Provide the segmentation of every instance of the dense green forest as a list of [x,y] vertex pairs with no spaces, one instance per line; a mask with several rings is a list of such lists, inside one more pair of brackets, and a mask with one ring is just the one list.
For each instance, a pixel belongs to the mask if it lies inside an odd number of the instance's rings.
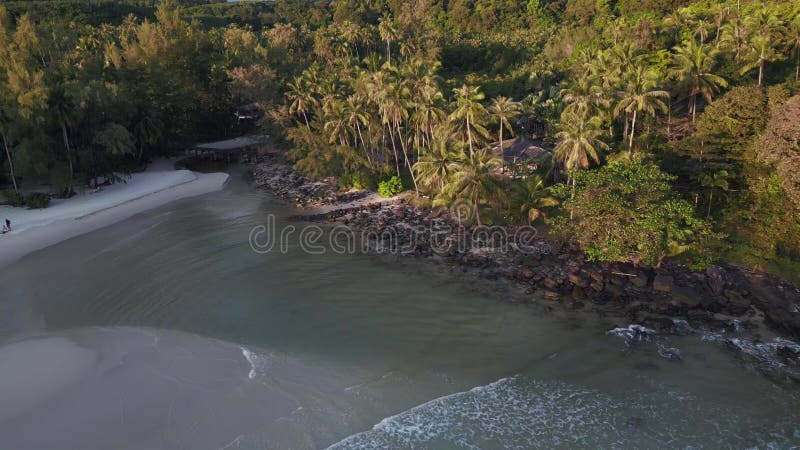
[[[209,2],[205,1],[0,1],[0,128],[5,154],[2,173],[10,187],[45,182],[66,196],[74,186],[139,168],[151,157],[203,139],[236,134],[235,110],[259,110],[259,126],[285,148],[296,168],[311,177],[336,177],[343,188],[378,188],[390,195],[403,186],[421,204],[442,208],[459,199],[472,204],[477,222],[488,224],[538,224],[553,234],[580,244],[591,259],[655,264],[674,256],[701,267],[716,258],[796,276],[800,260],[800,6],[794,1],[475,0]],[[552,157],[534,164],[509,165],[499,150],[520,135],[552,150]]]

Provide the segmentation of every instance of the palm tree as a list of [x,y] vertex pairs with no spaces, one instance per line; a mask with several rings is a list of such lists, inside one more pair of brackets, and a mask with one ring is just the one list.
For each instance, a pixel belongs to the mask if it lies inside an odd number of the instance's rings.
[[561,125],[561,131],[556,134],[557,143],[553,157],[556,162],[561,163],[566,170],[570,171],[574,169],[589,169],[590,159],[599,164],[600,160],[597,149],[608,149],[607,144],[600,139],[602,132],[599,128],[600,122],[597,117],[587,118],[581,116],[568,114],[563,119]]
[[722,26],[721,33],[720,44],[726,48],[735,51],[735,60],[739,61],[741,54],[747,43],[748,39],[748,32],[743,20],[737,15]]
[[354,129],[356,135],[362,146],[370,166],[372,162],[370,155],[369,149],[364,139],[361,126],[363,125],[367,125],[368,121],[365,111],[365,105],[361,98],[358,95],[354,94],[347,98],[345,106],[345,113],[347,125]]
[[691,40],[686,42],[681,46],[676,46],[670,74],[689,87],[689,109],[694,123],[696,115],[696,95],[701,95],[710,103],[713,98],[713,94],[723,87],[727,87],[727,81],[713,71],[719,51],[706,45],[698,45]]
[[780,43],[782,38],[786,32],[783,22],[771,7],[767,6],[763,6],[751,15],[744,18],[744,24],[752,37],[750,43],[750,62],[741,69],[741,73],[744,74],[757,67],[759,68],[758,85],[762,87],[764,68],[766,63],[781,60],[784,55],[776,49],[776,44]]
[[[7,112],[0,106],[0,135],[7,158],[9,166],[9,172],[14,191],[18,193],[18,186],[14,168],[12,154],[6,137],[12,122],[11,118]],[[2,19],[1,15],[0,19]]]
[[474,135],[474,132],[484,137],[488,137],[488,133],[482,124],[487,112],[481,102],[486,96],[480,91],[480,87],[474,87],[464,84],[461,88],[457,88],[453,90],[455,97],[453,104],[453,110],[449,118],[453,121],[465,123],[465,136],[469,146],[470,154],[474,153],[473,143],[477,143],[477,139]]
[[297,78],[288,84],[288,89],[286,93],[286,96],[290,103],[289,108],[290,113],[302,116],[303,119],[308,130],[311,130],[308,117],[308,112],[316,106],[317,102],[313,95],[311,93],[305,86],[302,78]]
[[667,91],[653,89],[658,86],[659,78],[658,74],[655,70],[642,66],[638,66],[632,73],[625,90],[617,92],[620,99],[615,108],[615,115],[619,115],[623,111],[632,117],[629,141],[629,152],[633,152],[633,142],[635,133],[637,118],[637,114],[640,112],[647,115],[655,116],[658,111],[665,112],[669,109],[661,99],[671,97]]
[[414,89],[415,93],[413,97],[414,101],[412,103],[413,112],[410,119],[415,131],[415,141],[418,148],[430,145],[433,138],[434,129],[446,121],[446,113],[440,106],[444,99],[444,97],[438,86],[437,78],[431,74],[427,74],[415,83]]
[[512,204],[517,213],[526,219],[529,225],[543,215],[542,208],[552,207],[558,205],[558,200],[551,195],[542,177],[538,175],[534,175],[523,180],[519,183],[513,184],[512,195]]
[[[600,160],[597,149],[608,149],[608,145],[599,138],[604,132],[600,129],[601,121],[596,117],[589,118],[572,114],[567,114],[562,118],[561,131],[556,134],[557,142],[553,156],[554,162],[559,163],[569,172],[576,169],[589,169],[590,159],[599,164]],[[570,177],[572,186],[573,196],[575,188],[575,177]]]
[[327,133],[329,144],[337,144],[343,147],[349,147],[349,128],[348,123],[349,117],[344,104],[334,97],[326,97],[323,107],[325,114],[325,121],[322,129]]
[[51,91],[49,102],[50,109],[53,113],[54,117],[62,132],[62,139],[65,147],[69,170],[69,179],[67,189],[69,194],[72,190],[72,184],[74,177],[74,169],[73,158],[70,144],[68,128],[70,127],[76,113],[76,109],[71,99],[67,93],[65,86],[60,85]]
[[145,112],[134,126],[134,134],[138,147],[138,152],[137,161],[141,162],[145,145],[154,145],[162,136],[164,125],[162,121],[155,115],[149,112]]
[[391,66],[391,43],[397,39],[399,34],[396,24],[389,15],[384,15],[379,21],[378,28],[381,39],[386,42],[387,63]]
[[[396,160],[399,160],[397,149],[397,142],[399,141],[404,157],[405,163],[410,170],[412,166],[406,149],[407,145],[406,139],[403,134],[401,125],[407,122],[409,118],[408,99],[409,93],[407,88],[401,84],[397,83],[393,83],[388,86],[387,94],[384,97],[380,107],[384,125],[389,127],[390,140],[392,145]],[[412,170],[412,180],[415,186],[415,191],[418,192],[418,188],[416,179]],[[398,176],[400,176],[399,165],[398,161],[396,167]]]
[[729,188],[729,182],[728,184],[729,173],[725,170],[721,170],[711,174],[705,173],[700,176],[700,182],[703,187],[709,187],[709,195],[707,217],[710,217],[713,199],[714,189],[718,188],[726,192]]
[[500,154],[502,155],[504,151],[504,144],[503,133],[504,129],[508,129],[509,133],[513,133],[513,129],[509,121],[516,118],[521,112],[521,104],[503,96],[501,96],[494,99],[488,110],[489,113],[498,121],[499,127],[499,133],[498,133],[500,149]]
[[608,100],[605,98],[603,89],[598,85],[589,77],[580,77],[568,88],[560,90],[560,96],[566,105],[565,112],[588,116],[599,114],[603,108],[608,105]]
[[763,81],[765,63],[777,61],[783,58],[783,54],[775,49],[773,37],[758,35],[752,38],[750,45],[751,61],[740,69],[740,73],[743,75],[757,67],[758,69],[758,86],[763,86]]
[[501,160],[486,148],[480,148],[453,164],[453,171],[443,191],[444,195],[437,199],[440,204],[443,200],[464,199],[472,203],[477,223],[481,227],[480,209],[481,200],[493,199],[498,200],[503,197],[504,191],[499,179],[494,175],[494,170],[501,164]]
[[445,184],[449,177],[455,170],[457,162],[463,160],[465,156],[463,150],[456,150],[444,140],[438,140],[430,149],[425,149],[417,162],[413,165],[413,169],[416,174],[419,182],[422,186],[437,186],[439,193],[444,190]]

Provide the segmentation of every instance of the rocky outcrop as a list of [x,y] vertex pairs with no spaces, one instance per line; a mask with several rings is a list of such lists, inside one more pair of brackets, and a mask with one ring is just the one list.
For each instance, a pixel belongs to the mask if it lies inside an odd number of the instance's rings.
[[[358,233],[360,248],[377,253],[392,253],[446,263],[491,279],[503,278],[520,285],[532,303],[541,299],[570,308],[587,308],[601,314],[622,316],[634,323],[641,323],[660,332],[674,332],[676,320],[711,330],[726,331],[754,328],[762,321],[784,335],[800,339],[800,290],[792,284],[761,273],[751,273],[737,267],[725,265],[711,266],[704,272],[694,272],[684,266],[667,263],[658,268],[587,261],[583,252],[568,245],[542,238],[535,238],[526,252],[508,242],[496,242],[503,237],[495,235],[475,240],[476,228],[460,224],[446,213],[423,210],[400,201],[339,208],[325,213],[299,216],[297,220],[343,225]],[[338,193],[333,183],[313,181],[298,174],[289,166],[271,160],[255,165],[253,171],[254,184],[302,207],[345,203],[368,194],[364,192]],[[507,227],[504,232],[506,237],[514,234],[515,228]]]

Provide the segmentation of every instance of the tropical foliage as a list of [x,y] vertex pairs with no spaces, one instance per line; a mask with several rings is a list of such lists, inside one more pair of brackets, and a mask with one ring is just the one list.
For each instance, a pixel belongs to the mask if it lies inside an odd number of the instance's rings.
[[[3,175],[9,189],[45,181],[61,192],[142,165],[151,157],[202,139],[239,133],[233,112],[244,106],[258,110],[262,127],[300,171],[311,177],[338,177],[340,186],[378,188],[379,180],[406,188],[433,206],[470,205],[475,223],[531,223],[545,219],[596,259],[655,263],[682,252],[695,253],[715,236],[728,235],[725,256],[746,264],[787,267],[800,261],[800,212],[796,126],[800,65],[800,9],[794,1],[623,1],[385,0],[318,2],[116,1],[60,2],[6,2],[0,13],[0,135],[3,145]],[[533,146],[545,151],[519,159],[515,149]]]

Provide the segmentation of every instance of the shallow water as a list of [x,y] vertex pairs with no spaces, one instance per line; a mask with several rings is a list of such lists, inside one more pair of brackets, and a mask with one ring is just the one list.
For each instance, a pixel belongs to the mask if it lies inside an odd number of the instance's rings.
[[222,193],[182,201],[31,255],[0,273],[0,394],[15,401],[0,402],[0,442],[16,448],[401,448],[630,448],[789,448],[800,443],[800,388],[762,360],[744,360],[715,341],[686,335],[640,342],[605,332],[627,324],[506,303],[505,298],[522,294],[507,286],[452,275],[443,267],[370,255],[307,254],[292,240],[286,253],[255,254],[247,244],[250,230],[274,213],[280,226],[293,212],[236,177]]

